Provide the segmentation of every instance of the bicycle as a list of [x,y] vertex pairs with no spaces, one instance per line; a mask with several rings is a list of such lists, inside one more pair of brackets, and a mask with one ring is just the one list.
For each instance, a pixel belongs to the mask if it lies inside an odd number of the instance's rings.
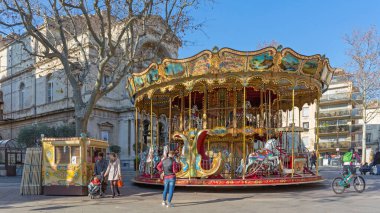
[[355,173],[352,178],[350,178],[351,174],[352,176],[351,169],[348,168],[348,173],[346,177],[343,172],[342,175],[343,176],[334,178],[333,182],[332,183],[332,188],[335,194],[342,194],[345,190],[346,188],[350,188],[350,183],[353,182],[353,185],[356,192],[361,193],[365,190],[366,183],[363,177]]

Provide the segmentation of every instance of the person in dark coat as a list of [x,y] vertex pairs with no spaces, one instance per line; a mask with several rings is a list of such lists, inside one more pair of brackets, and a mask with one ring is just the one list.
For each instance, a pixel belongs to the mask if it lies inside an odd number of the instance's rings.
[[101,184],[101,194],[102,196],[105,192],[107,185],[105,180],[104,175],[107,169],[108,164],[106,160],[104,158],[104,154],[101,152],[98,153],[98,158],[95,163],[94,174],[94,176],[98,176],[100,178]]

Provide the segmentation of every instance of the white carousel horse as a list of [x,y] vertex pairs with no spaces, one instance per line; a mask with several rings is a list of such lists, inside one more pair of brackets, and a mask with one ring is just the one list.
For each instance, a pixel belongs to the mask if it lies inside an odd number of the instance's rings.
[[[254,170],[258,170],[260,168],[264,165],[268,165],[268,171],[273,170],[279,163],[278,150],[275,148],[277,144],[277,140],[273,139],[269,139],[266,143],[264,147],[264,149],[253,152],[248,155],[247,158],[248,163],[245,166],[245,172],[247,173],[249,169],[250,169],[252,165],[257,164],[256,168],[254,168]],[[236,173],[241,174],[243,170],[245,161],[242,159],[241,163],[238,168],[237,167]]]

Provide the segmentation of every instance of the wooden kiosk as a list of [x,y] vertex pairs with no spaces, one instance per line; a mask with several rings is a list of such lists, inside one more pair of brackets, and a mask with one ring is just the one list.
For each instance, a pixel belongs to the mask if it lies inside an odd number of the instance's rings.
[[106,149],[108,148],[108,143],[104,141],[84,137],[80,138],[42,138],[43,158],[42,167],[43,189],[44,195],[87,195],[87,186],[92,176],[97,155],[100,152],[106,153]]

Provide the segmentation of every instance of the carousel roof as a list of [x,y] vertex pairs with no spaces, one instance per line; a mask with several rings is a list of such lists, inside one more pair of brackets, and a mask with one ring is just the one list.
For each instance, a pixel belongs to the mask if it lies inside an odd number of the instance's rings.
[[[224,48],[215,51],[205,50],[191,57],[183,59],[164,59],[161,64],[153,63],[145,70],[140,73],[135,73],[128,78],[127,89],[131,97],[140,98],[144,95],[152,95],[155,91],[160,90],[163,94],[167,90],[172,90],[176,85],[181,85],[191,90],[196,83],[200,81],[205,81],[209,83],[215,82],[222,84],[228,79],[232,77],[241,82],[241,85],[250,86],[257,86],[257,84],[269,85],[270,84],[277,85],[277,90],[282,91],[287,96],[289,96],[290,88],[300,91],[307,87],[309,91],[315,91],[319,94],[327,88],[333,76],[334,70],[330,65],[327,58],[318,54],[310,56],[305,56],[300,54],[289,48],[280,49],[280,48],[269,47],[255,51],[238,51],[228,48]],[[282,85],[288,89],[280,89]],[[256,81],[260,78],[260,82]]]

